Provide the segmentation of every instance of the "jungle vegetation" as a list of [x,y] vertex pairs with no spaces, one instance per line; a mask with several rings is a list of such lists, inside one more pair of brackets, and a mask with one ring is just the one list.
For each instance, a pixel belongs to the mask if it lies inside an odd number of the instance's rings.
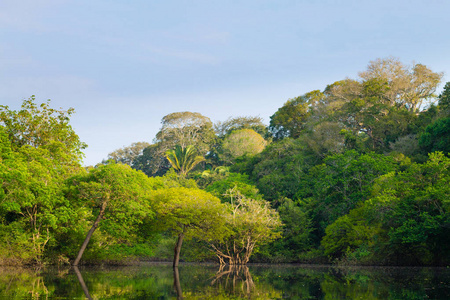
[[226,121],[214,123],[207,117],[195,112],[175,112],[163,117],[161,128],[152,142],[138,142],[111,152],[106,159],[95,166],[82,167],[84,144],[69,124],[74,110],[53,110],[50,101],[37,105],[34,96],[24,101],[19,112],[0,105],[0,260],[0,264],[18,265],[52,263],[82,264],[109,263],[125,263],[135,260],[173,260],[175,266],[181,261],[216,261],[222,264],[245,264],[249,262],[293,262],[386,265],[449,265],[450,258],[450,82],[445,83],[442,93],[435,95],[444,75],[421,64],[406,65],[394,58],[373,60],[356,79],[345,79],[288,100],[272,115],[267,126],[260,117],[248,116],[231,117]]

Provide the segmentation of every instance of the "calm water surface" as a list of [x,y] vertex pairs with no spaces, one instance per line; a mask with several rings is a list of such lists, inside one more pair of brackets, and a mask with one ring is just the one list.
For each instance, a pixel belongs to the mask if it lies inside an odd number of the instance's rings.
[[339,268],[323,266],[287,265],[251,265],[239,268],[220,268],[216,265],[184,264],[174,271],[169,263],[147,263],[137,266],[119,267],[75,268],[49,268],[37,270],[10,268],[0,268],[0,299],[7,299],[409,299],[450,299],[450,268],[374,268],[352,267]]

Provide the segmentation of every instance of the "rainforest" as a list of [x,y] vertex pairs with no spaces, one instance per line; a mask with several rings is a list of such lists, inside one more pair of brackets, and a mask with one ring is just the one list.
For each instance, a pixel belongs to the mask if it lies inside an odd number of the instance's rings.
[[175,267],[181,262],[215,262],[222,265],[244,265],[250,263],[305,263],[351,265],[414,266],[448,266],[450,262],[450,83],[442,83],[443,75],[421,64],[406,65],[394,57],[373,60],[355,79],[347,78],[287,100],[271,117],[268,125],[259,116],[233,116],[226,120],[213,123],[208,117],[196,112],[174,112],[162,117],[160,130],[151,142],[139,141],[119,149],[112,149],[108,157],[94,166],[83,166],[83,150],[87,147],[69,124],[74,108],[54,109],[49,101],[39,104],[33,96],[23,101],[20,111],[0,104],[0,265],[65,265],[126,264],[143,261],[170,261]]

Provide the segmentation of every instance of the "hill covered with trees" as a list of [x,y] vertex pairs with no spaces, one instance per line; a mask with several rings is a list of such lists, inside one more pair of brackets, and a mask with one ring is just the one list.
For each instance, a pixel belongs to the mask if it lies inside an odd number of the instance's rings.
[[65,111],[52,109],[49,102],[37,105],[33,97],[24,101],[20,111],[11,111],[7,106],[0,106],[0,249],[0,264],[125,262],[129,260],[167,260],[214,261],[232,264],[244,264],[248,262],[303,262],[390,265],[449,265],[450,259],[450,82],[446,83],[440,96],[435,93],[444,76],[421,64],[406,65],[394,58],[376,59],[355,79],[348,78],[288,100],[272,115],[268,127],[259,117],[239,116],[215,124],[207,117],[195,112],[175,112],[163,117],[161,128],[152,142],[138,142],[110,153],[108,159],[94,167],[82,168],[82,152],[85,146],[68,123],[73,109]]

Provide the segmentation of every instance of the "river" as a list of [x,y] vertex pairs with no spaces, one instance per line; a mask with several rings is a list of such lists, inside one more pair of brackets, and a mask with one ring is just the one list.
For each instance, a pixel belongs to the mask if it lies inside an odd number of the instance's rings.
[[28,269],[0,267],[0,299],[334,299],[450,299],[450,268],[348,267],[339,267],[308,265],[252,265],[232,268],[228,266],[222,268],[213,264],[205,264],[183,263],[175,271],[169,263],[143,263],[138,265],[119,267],[80,267],[79,269],[70,267],[48,267],[40,269]]

